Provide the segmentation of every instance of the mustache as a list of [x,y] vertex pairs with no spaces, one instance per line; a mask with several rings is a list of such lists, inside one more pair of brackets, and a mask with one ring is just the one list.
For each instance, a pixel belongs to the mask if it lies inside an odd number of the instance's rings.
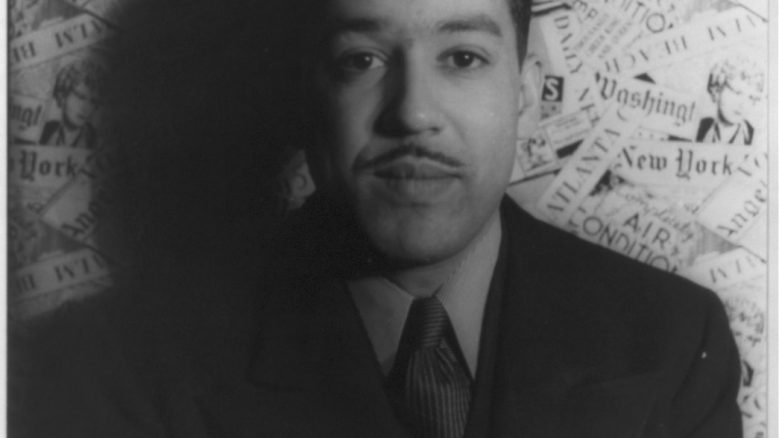
[[391,163],[397,160],[408,157],[419,159],[425,159],[439,163],[449,167],[457,168],[465,166],[463,162],[455,158],[440,152],[430,150],[426,147],[415,144],[405,144],[371,158],[358,157],[355,162],[354,169],[359,171],[376,167]]

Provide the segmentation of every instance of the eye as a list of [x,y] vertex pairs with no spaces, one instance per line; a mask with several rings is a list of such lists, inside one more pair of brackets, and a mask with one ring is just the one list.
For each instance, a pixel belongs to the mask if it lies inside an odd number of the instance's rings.
[[734,88],[730,83],[726,83],[725,86],[726,88],[730,90],[737,96],[739,96],[743,94],[743,91],[740,89]]
[[369,52],[358,52],[354,53],[348,53],[336,59],[335,66],[339,71],[346,73],[359,73],[383,67],[386,64],[384,60],[377,55]]
[[457,50],[445,54],[443,61],[446,66],[455,70],[468,70],[477,69],[488,64],[487,59],[483,56],[472,51],[466,50]]

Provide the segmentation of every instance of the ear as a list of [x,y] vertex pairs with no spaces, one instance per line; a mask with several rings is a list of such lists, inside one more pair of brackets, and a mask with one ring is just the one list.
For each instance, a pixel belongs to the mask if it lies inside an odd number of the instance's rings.
[[521,71],[521,86],[519,94],[519,110],[518,131],[519,135],[523,137],[531,135],[535,131],[540,120],[541,96],[543,81],[542,64],[539,58],[533,54],[528,54],[523,63]]

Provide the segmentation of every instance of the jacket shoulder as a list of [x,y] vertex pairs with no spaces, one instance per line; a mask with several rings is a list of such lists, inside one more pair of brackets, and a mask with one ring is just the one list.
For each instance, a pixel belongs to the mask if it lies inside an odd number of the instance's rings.
[[533,339],[525,342],[525,353],[539,358],[538,376],[556,371],[573,387],[608,387],[616,382],[630,382],[640,378],[648,379],[656,405],[665,411],[649,425],[673,431],[673,436],[739,436],[741,425],[740,413],[736,400],[739,384],[739,357],[722,302],[714,293],[674,274],[658,270],[586,241],[529,217],[515,206],[508,208],[511,262],[516,276],[530,277],[517,282],[525,289],[509,291],[530,310],[516,309],[526,317],[521,329]]
[[[559,327],[559,336],[571,338],[565,331],[576,331],[575,342],[589,344],[593,351],[601,351],[604,358],[622,355],[627,367],[643,368],[662,367],[662,363],[678,359],[683,352],[690,359],[707,339],[730,346],[733,342],[722,302],[714,293],[675,274],[658,270],[534,219],[513,205],[508,210],[509,249],[513,271],[525,277],[522,282],[528,290],[511,292],[524,296],[525,306],[538,309],[534,318],[538,324],[550,325],[546,321],[555,321]],[[626,363],[639,358],[636,363]]]

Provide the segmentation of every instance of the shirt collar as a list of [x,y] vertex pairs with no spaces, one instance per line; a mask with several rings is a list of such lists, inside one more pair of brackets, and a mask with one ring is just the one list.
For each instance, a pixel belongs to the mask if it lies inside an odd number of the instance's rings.
[[[501,235],[500,217],[496,214],[496,219],[491,221],[486,232],[473,245],[459,267],[442,287],[436,295],[446,309],[459,344],[472,375],[476,375],[483,314],[495,265],[497,261]],[[382,276],[360,278],[348,282],[348,286],[372,344],[381,368],[385,375],[391,370],[407,315],[414,297],[399,286]]]

